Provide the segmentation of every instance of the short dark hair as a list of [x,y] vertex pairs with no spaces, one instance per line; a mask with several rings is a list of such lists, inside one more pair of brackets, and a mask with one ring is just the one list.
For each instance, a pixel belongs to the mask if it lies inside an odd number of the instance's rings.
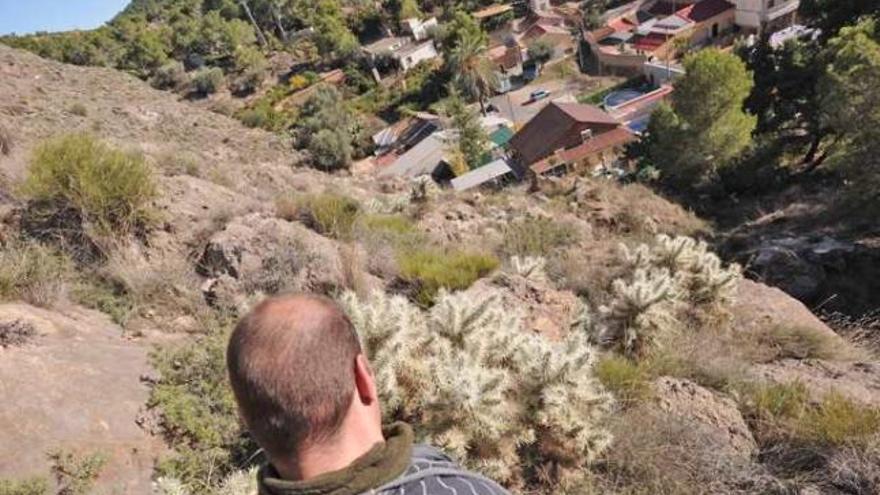
[[252,436],[270,457],[280,458],[296,454],[306,442],[314,442],[331,436],[338,431],[354,396],[356,358],[361,352],[361,347],[352,324],[343,311],[330,299],[318,296],[290,295],[268,299],[259,305],[239,322],[231,336],[227,352],[227,362],[232,388],[242,416]]

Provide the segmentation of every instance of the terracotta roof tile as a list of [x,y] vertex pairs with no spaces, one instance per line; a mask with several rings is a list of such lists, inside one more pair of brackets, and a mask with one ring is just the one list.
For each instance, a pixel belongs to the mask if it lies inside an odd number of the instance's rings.
[[[556,156],[564,162],[572,162],[580,160],[589,156],[607,149],[616,147],[637,140],[636,136],[630,131],[624,127],[619,127],[615,129],[598,135],[578,146],[564,150]],[[547,158],[534,164],[530,167],[533,172],[537,174],[541,174],[561,164],[557,162],[551,163],[551,158]]]

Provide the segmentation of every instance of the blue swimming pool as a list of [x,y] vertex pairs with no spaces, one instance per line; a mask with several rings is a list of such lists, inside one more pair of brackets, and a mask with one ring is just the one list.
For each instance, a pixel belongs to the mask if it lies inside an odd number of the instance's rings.
[[616,107],[631,100],[640,96],[645,93],[635,89],[623,89],[621,90],[615,91],[609,94],[605,97],[603,102],[606,108]]

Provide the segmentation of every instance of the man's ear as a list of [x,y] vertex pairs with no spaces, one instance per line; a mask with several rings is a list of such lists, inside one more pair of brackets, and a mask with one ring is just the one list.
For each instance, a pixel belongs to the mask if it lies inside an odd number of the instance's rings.
[[370,405],[378,399],[376,386],[374,378],[368,362],[366,358],[363,354],[359,354],[356,358],[355,365],[355,382],[359,398],[363,404]]

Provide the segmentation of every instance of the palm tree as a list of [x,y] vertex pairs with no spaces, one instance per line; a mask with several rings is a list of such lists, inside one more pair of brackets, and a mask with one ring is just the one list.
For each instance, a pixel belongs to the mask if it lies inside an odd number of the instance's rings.
[[497,84],[497,76],[493,67],[486,55],[486,43],[484,38],[466,35],[460,38],[457,45],[451,50],[447,62],[455,81],[465,94],[479,102],[481,113],[487,115],[484,102],[492,93]]

